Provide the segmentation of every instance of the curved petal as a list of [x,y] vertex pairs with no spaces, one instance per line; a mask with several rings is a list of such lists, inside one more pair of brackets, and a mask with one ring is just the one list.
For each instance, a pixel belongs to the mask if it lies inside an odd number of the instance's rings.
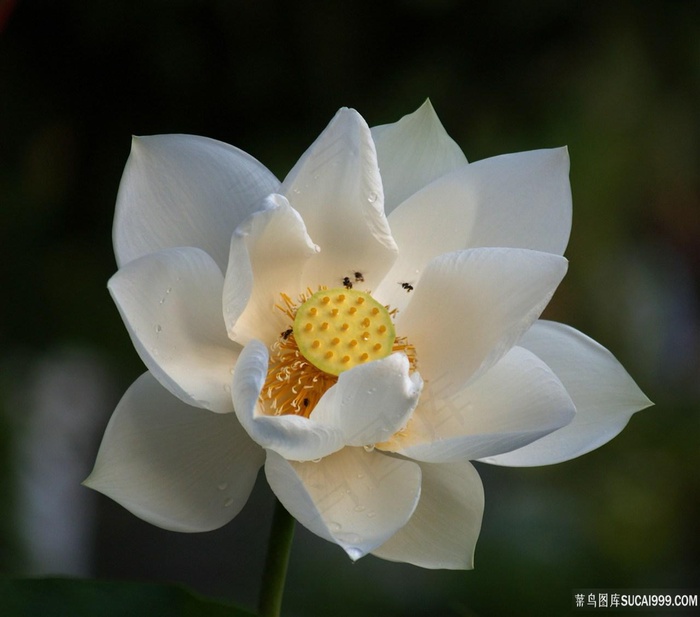
[[118,193],[114,223],[113,238],[117,262],[120,267],[132,260],[161,249],[182,246],[198,247],[210,254],[223,272],[227,262],[230,237],[237,226],[259,207],[259,200],[279,187],[279,182],[262,164],[246,153],[230,145],[203,137],[188,135],[157,135],[146,137],[134,137],[130,155],[125,167]]
[[571,227],[571,194],[568,176],[569,160],[566,148],[505,155],[472,163],[442,177],[411,197],[394,210],[389,217],[392,232],[399,247],[399,257],[382,285],[375,290],[378,297],[400,309],[407,302],[396,282],[408,282],[415,285],[425,267],[433,257],[446,252],[471,248],[486,247],[524,248],[561,255],[566,247]]
[[112,498],[134,514],[150,523],[166,529],[183,532],[201,532],[219,528],[237,515],[247,501],[264,458],[264,451],[251,441],[233,414],[220,415],[186,405],[166,391],[149,373],[144,373],[127,391],[110,419],[92,473],[83,484]]
[[329,125],[301,158],[285,179],[280,191],[301,215],[311,238],[321,247],[321,258],[310,261],[304,272],[305,285],[313,287],[325,285],[331,288],[341,286],[342,279],[356,271],[362,272],[367,286],[371,288],[381,280],[396,258],[397,250],[383,210],[383,191],[376,158],[376,154],[370,131],[362,117],[355,110],[343,108],[339,111]]
[[606,443],[621,432],[633,413],[652,405],[622,366],[607,349],[573,328],[555,322],[538,321],[522,339],[521,344],[539,356],[559,377],[576,405],[577,415],[570,424],[523,448],[483,460],[489,463],[514,466],[532,466],[559,463],[584,454]]
[[417,508],[408,523],[386,542],[372,552],[375,556],[392,561],[404,562],[430,569],[472,569],[474,562],[473,556],[480,531],[484,505],[484,491],[479,475],[469,462],[443,464],[420,464],[422,472],[421,496]]
[[444,398],[453,394],[500,359],[539,316],[566,272],[567,263],[564,257],[521,249],[482,248],[446,254],[432,260],[411,295],[411,302],[403,313],[399,313],[396,322],[396,331],[406,335],[415,347],[423,378],[430,383],[434,396]]
[[432,398],[429,383],[407,428],[381,447],[398,452],[413,459],[431,462],[464,461],[510,451],[532,442],[570,423],[576,412],[573,402],[563,385],[545,363],[532,353],[520,347],[514,347],[491,369],[458,393],[447,399]]
[[315,460],[341,449],[344,445],[342,433],[339,429],[305,417],[292,415],[267,416],[260,411],[259,398],[267,373],[269,356],[265,344],[253,339],[242,351],[235,369],[233,377],[232,393],[235,410],[240,422],[252,439],[266,449],[272,450],[289,459],[303,461]]
[[164,387],[186,403],[221,413],[233,411],[230,390],[231,372],[241,348],[228,339],[221,309],[223,278],[219,269],[210,256],[202,250],[194,248],[174,248],[147,255],[130,262],[119,270],[109,281],[108,287],[126,325],[134,345],[142,360]]
[[354,561],[382,544],[406,523],[413,513],[420,495],[421,469],[415,462],[390,457],[376,452],[368,452],[361,448],[345,448],[340,451],[317,462],[296,463],[287,460],[273,452],[268,452],[265,469],[269,484],[282,504],[298,521],[315,534],[341,546]]
[[[265,199],[265,209],[255,213],[237,231],[232,238],[229,264],[224,285],[224,314],[231,338],[242,345],[255,338],[270,344],[279,337],[280,330],[286,329],[289,325],[287,317],[274,306],[281,303],[281,292],[295,299],[304,288],[301,283],[301,273],[307,261],[318,254],[318,248],[310,239],[300,216],[290,205],[285,197],[273,193]],[[245,298],[245,310],[237,312]]]
[[409,360],[404,354],[396,353],[384,359],[355,367],[340,374],[337,384],[328,390],[310,415],[314,420],[340,428],[346,445],[362,446],[384,441],[397,431],[404,427],[417,403],[424,383],[417,372],[409,375]]
[[449,137],[437,116],[430,101],[426,100],[418,110],[403,117],[396,123],[372,127],[371,132],[374,141],[385,194],[385,213],[389,213],[407,198],[439,177],[467,164],[467,160],[459,146]]

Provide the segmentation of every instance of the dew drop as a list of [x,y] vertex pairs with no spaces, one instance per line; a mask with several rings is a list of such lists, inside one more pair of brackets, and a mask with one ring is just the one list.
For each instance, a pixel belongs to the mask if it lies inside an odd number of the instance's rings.
[[367,518],[373,518],[376,516],[376,512],[374,511],[370,511],[366,513]]
[[358,548],[354,547],[345,547],[346,552],[353,562],[357,561],[359,559],[363,556],[363,552]]
[[298,187],[294,187],[293,189],[293,193],[299,195],[301,191]]
[[165,301],[165,297],[161,297],[163,298],[161,298],[160,297],[159,304],[163,305]]
[[[363,541],[362,537],[357,534],[352,532],[338,534],[337,538],[340,542],[344,544],[346,543],[352,545],[357,545],[362,543]],[[361,549],[355,549],[359,551]]]
[[231,391],[231,386],[229,384],[225,384],[224,386],[224,390],[228,393],[232,392]]
[[328,526],[331,531],[333,532],[337,532],[341,530],[342,528],[341,524],[337,522],[329,522]]
[[366,452],[371,452],[375,449],[375,445],[374,444],[370,444],[368,445],[364,445],[363,447]]
[[356,512],[361,512],[365,511],[366,508],[364,506],[358,505],[354,508],[355,513]]
[[313,463],[319,463],[322,459],[320,456],[319,458],[313,459],[312,460]]
[[374,203],[377,199],[377,194],[374,192],[370,192],[368,195],[367,199],[369,203]]
[[217,486],[218,490],[222,491],[226,489],[228,487],[228,483],[226,482],[222,482]]
[[166,294],[170,294],[172,292],[172,288],[170,287],[169,286],[166,290]]
[[160,333],[162,330],[162,326],[159,324],[155,326],[155,331],[156,333]]
[[360,479],[364,478],[364,474],[360,473],[358,473],[357,476],[358,479]]
[[228,508],[229,507],[233,504],[234,501],[233,498],[228,498],[224,503],[224,507]]

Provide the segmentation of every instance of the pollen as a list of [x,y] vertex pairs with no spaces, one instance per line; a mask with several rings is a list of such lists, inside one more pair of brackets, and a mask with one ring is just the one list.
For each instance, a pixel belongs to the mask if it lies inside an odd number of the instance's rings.
[[[293,328],[296,343],[301,354],[312,364],[323,372],[335,376],[357,365],[386,357],[390,354],[396,337],[390,312],[367,293],[352,289],[331,289],[320,291],[310,296],[298,310],[295,317]],[[336,354],[332,348],[345,349],[345,354]]]

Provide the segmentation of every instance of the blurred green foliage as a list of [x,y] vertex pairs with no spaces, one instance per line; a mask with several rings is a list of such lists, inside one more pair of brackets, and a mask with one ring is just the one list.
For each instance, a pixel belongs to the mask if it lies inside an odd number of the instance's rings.
[[157,585],[145,583],[119,583],[100,581],[82,581],[65,578],[45,579],[0,579],[0,595],[6,615],[56,617],[123,617],[127,615],[134,617],[252,617],[252,613],[237,609],[229,605],[207,599],[175,585]]
[[[572,589],[586,587],[692,587],[700,578],[697,521],[700,515],[698,476],[700,310],[697,305],[700,276],[700,4],[691,0],[590,2],[561,0],[473,2],[450,0],[329,1],[241,0],[62,0],[0,0],[0,270],[3,299],[0,323],[0,384],[5,401],[21,365],[55,347],[79,344],[99,351],[115,365],[124,386],[143,370],[104,286],[116,267],[110,249],[114,199],[132,135],[177,132],[207,135],[239,146],[282,177],[341,105],[356,107],[371,125],[395,121],[429,96],[448,131],[472,160],[508,152],[569,144],[575,221],[569,249],[570,270],[546,315],[580,328],[613,350],[657,406],[638,415],[622,435],[599,451],[557,467],[528,470],[481,468],[486,490],[486,512],[474,572],[431,572],[368,557],[353,565],[339,549],[299,531],[293,552],[286,603],[289,615],[535,615],[568,613]],[[243,514],[223,531],[186,538],[148,527],[105,500],[96,561],[97,576],[182,581],[206,593],[253,604],[264,546],[270,495],[262,485]],[[11,574],[19,570],[11,521],[9,430],[27,410],[7,404],[1,426],[0,567]],[[204,557],[218,548],[215,562]]]

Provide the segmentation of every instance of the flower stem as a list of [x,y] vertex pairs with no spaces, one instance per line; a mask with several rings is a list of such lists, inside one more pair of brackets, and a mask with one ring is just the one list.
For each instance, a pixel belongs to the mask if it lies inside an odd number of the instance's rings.
[[263,574],[259,605],[259,611],[260,617],[279,617],[281,608],[287,569],[294,531],[295,520],[278,500],[276,501],[265,567]]

